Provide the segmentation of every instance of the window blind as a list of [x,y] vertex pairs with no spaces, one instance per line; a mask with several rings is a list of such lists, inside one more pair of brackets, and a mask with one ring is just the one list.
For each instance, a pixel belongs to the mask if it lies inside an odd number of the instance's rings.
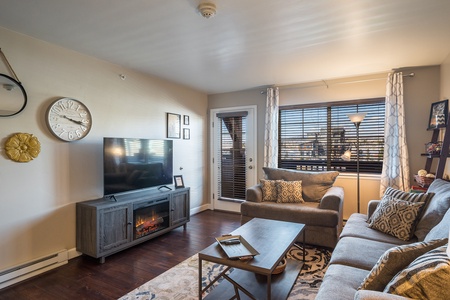
[[[356,172],[356,127],[348,118],[349,113],[366,112],[367,114],[359,129],[359,146],[360,172],[373,173],[381,173],[383,157],[384,131],[384,119],[385,109],[384,98],[378,98],[348,102],[336,102],[315,106],[299,106],[281,107],[279,113],[279,157],[278,166],[282,168],[313,171],[336,170],[342,172]],[[350,161],[343,161],[340,156],[347,150],[352,150],[352,156]]]

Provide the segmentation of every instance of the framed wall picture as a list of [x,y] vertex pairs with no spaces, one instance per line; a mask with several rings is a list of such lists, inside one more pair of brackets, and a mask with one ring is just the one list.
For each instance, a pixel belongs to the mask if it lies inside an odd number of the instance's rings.
[[430,113],[429,121],[428,126],[428,130],[429,130],[446,127],[447,123],[448,111],[448,100],[445,100],[441,101],[432,103]]
[[175,175],[174,178],[174,182],[175,188],[185,188],[184,183],[182,175]]
[[183,124],[185,125],[189,125],[190,123],[189,116],[188,115],[184,115],[183,120]]
[[186,128],[185,128],[183,130],[183,139],[187,139],[186,140],[190,139],[190,129]]
[[181,138],[181,115],[179,114],[167,113],[167,138]]

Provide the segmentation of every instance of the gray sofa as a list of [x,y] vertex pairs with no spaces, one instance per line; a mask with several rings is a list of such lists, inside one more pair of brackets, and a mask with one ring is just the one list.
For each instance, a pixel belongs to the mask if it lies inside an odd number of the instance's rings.
[[264,201],[263,189],[261,184],[252,187],[247,190],[246,201],[241,204],[241,223],[243,224],[255,217],[262,218],[301,223],[306,224],[305,231],[306,243],[308,244],[329,247],[333,248],[336,244],[343,225],[343,208],[344,192],[342,187],[333,186],[335,180],[339,173],[337,172],[309,172],[271,168],[264,168],[265,180],[301,181],[303,202],[289,203],[281,203],[278,201]]
[[[391,275],[371,272],[372,268],[383,261],[380,257],[387,257],[385,253],[392,253],[392,248],[401,245],[408,245],[412,248],[412,244],[419,241],[430,243],[438,241],[442,244],[448,243],[450,224],[450,183],[437,178],[429,187],[428,193],[434,193],[434,195],[419,215],[413,238],[406,241],[397,238],[369,227],[367,220],[374,212],[380,201],[376,200],[369,203],[368,215],[360,214],[352,214],[346,223],[340,237],[339,241],[334,250],[327,270],[315,300],[341,299],[339,300],[352,299],[409,299],[386,292],[384,283],[390,282],[395,274],[405,269],[419,255],[415,253],[407,255],[402,254],[398,260],[399,265],[391,271]],[[375,279],[382,283],[376,290],[358,289],[369,274],[377,274]],[[438,289],[434,299],[450,299],[450,290],[449,286],[443,289],[434,284],[434,288]],[[449,267],[447,267],[447,279],[450,275]],[[445,244],[439,247],[446,247]]]

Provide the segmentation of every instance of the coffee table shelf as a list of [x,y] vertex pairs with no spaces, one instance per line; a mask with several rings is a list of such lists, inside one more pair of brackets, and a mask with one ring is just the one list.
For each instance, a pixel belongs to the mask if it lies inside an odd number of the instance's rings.
[[[222,282],[207,295],[205,299],[268,299],[286,299],[290,292],[304,263],[288,259],[286,269],[280,274],[273,274],[275,269],[298,238],[303,234],[303,243],[305,237],[304,224],[273,220],[254,218],[231,233],[233,235],[242,235],[259,254],[246,261],[242,261],[238,259],[230,259],[218,243],[213,244],[199,252],[199,299],[201,300],[203,292],[207,289],[202,287],[202,260],[220,264],[235,269],[228,275],[222,271],[213,282],[223,276]],[[303,262],[305,257],[305,252],[303,247]]]
[[[287,298],[301,270],[304,263],[289,259],[288,258],[285,271],[276,275],[272,275],[271,280],[271,289],[272,299],[277,300],[283,300]],[[252,294],[255,299],[265,299],[266,297],[267,284],[265,276],[247,271],[236,269],[229,276],[231,279]],[[235,290],[233,284],[225,279],[204,298],[204,300],[211,300],[230,299],[235,296]],[[239,290],[239,295],[241,300],[252,299],[243,292]]]

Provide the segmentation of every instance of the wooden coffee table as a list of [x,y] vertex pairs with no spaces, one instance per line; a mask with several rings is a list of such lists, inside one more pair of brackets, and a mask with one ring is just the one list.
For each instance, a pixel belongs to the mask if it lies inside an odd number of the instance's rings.
[[[291,291],[305,260],[305,251],[303,246],[303,262],[288,259],[285,271],[276,275],[272,274],[275,269],[299,236],[303,233],[303,242],[305,237],[304,224],[272,220],[255,218],[230,233],[234,235],[241,235],[259,254],[249,260],[229,259],[219,244],[215,243],[199,252],[199,299],[202,300],[202,293],[221,277],[225,279],[207,295],[205,299],[286,299]],[[224,265],[228,267],[220,274],[206,287],[202,289],[202,264],[204,260]],[[230,268],[235,268],[229,275],[225,274]]]

